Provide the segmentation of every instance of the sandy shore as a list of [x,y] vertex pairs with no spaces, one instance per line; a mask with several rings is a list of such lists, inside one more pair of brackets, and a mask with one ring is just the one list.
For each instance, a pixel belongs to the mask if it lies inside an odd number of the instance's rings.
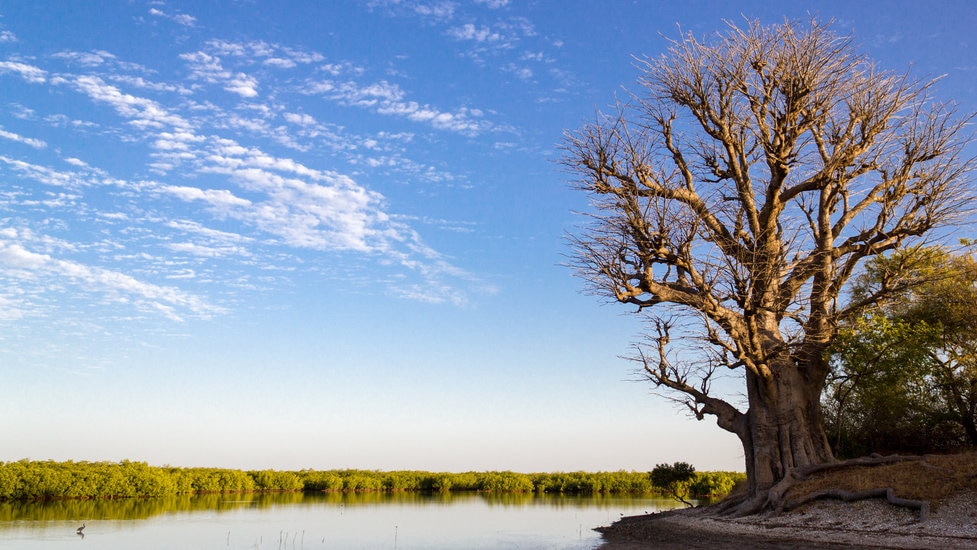
[[963,493],[954,496],[932,510],[927,520],[920,523],[917,512],[893,506],[880,499],[845,503],[838,501],[817,501],[789,513],[765,515],[734,519],[713,516],[708,508],[676,511],[624,518],[611,526],[599,528],[605,541],[602,550],[633,550],[641,548],[700,550],[722,548],[754,548],[764,550],[855,548],[942,549],[977,549],[977,493]]

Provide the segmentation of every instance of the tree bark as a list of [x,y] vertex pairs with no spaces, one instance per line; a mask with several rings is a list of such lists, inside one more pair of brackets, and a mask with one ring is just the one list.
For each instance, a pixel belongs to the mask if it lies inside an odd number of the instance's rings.
[[820,405],[820,396],[824,376],[805,376],[805,372],[815,371],[820,369],[792,365],[775,370],[771,379],[762,379],[751,372],[747,372],[747,386],[751,405],[746,414],[746,430],[739,434],[744,450],[749,484],[749,493],[762,500],[767,491],[783,478],[790,469],[833,461],[833,455],[823,428]]

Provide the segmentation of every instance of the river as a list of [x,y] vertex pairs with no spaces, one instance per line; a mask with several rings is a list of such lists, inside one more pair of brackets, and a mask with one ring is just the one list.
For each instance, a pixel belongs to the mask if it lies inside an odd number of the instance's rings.
[[[600,535],[591,529],[609,524],[624,515],[636,515],[675,507],[674,501],[642,497],[601,496],[587,497],[526,495],[378,493],[349,494],[249,493],[141,499],[55,501],[42,503],[0,503],[0,548],[35,549],[248,549],[252,550],[355,549],[532,549],[589,550],[601,545]],[[86,527],[79,535],[75,530],[84,523]]]

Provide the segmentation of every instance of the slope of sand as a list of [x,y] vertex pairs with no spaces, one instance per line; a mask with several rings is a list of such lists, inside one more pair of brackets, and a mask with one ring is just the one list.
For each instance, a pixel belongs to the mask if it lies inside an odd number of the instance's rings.
[[674,549],[753,548],[762,550],[840,548],[960,549],[977,547],[977,492],[965,491],[951,496],[931,511],[926,521],[920,522],[918,512],[894,506],[880,498],[847,503],[833,500],[816,501],[788,513],[759,515],[743,518],[716,517],[708,507],[624,518],[611,526],[598,528],[606,542],[601,548],[605,550],[632,550],[640,548]]

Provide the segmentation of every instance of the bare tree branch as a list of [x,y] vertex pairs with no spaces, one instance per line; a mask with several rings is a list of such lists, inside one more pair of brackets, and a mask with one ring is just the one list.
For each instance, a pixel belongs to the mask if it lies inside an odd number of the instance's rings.
[[[762,475],[774,478],[799,462],[831,459],[820,425],[819,397],[829,370],[824,349],[851,308],[839,306],[839,297],[864,260],[898,249],[955,219],[971,195],[969,179],[973,161],[962,156],[971,136],[963,134],[972,117],[930,99],[932,83],[880,70],[854,49],[851,39],[812,19],[807,26],[789,22],[768,28],[753,20],[704,41],[684,33],[662,57],[639,60],[641,90],[590,125],[566,135],[564,163],[591,200],[590,222],[570,239],[575,251],[573,267],[596,294],[636,307],[656,323],[651,349],[636,356],[650,381],[675,393],[697,419],[711,414],[752,448],[777,446],[769,452],[781,462]],[[672,321],[661,310],[700,324],[699,338],[714,351],[697,370],[668,361]],[[750,408],[744,413],[710,393],[713,377],[720,367],[743,373]]]

